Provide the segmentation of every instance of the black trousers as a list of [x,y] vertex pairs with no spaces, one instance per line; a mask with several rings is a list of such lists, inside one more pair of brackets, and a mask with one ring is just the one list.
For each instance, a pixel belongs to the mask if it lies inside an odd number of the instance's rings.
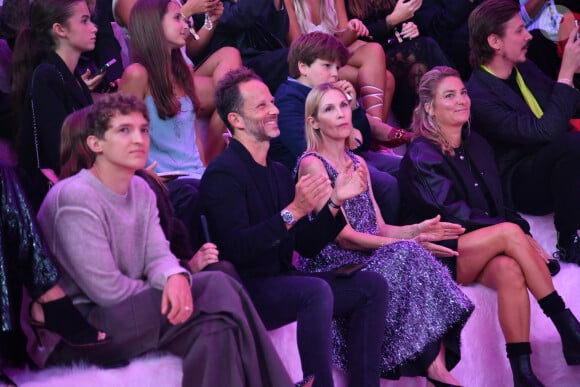
[[371,272],[359,272],[349,278],[336,277],[333,273],[305,273],[256,278],[245,278],[243,282],[255,306],[267,329],[274,329],[297,320],[297,340],[304,376],[314,374],[316,387],[333,387],[331,352],[331,320],[333,316],[347,317],[351,320],[348,334],[349,356],[349,386],[378,387],[380,379],[380,353],[385,327],[385,320],[388,292],[386,281],[379,274]]
[[543,215],[553,211],[555,215],[555,226],[558,231],[568,233],[580,229],[580,132],[569,132],[544,146],[540,150],[524,159],[516,168],[513,173],[510,185],[513,203],[518,211],[533,215]]

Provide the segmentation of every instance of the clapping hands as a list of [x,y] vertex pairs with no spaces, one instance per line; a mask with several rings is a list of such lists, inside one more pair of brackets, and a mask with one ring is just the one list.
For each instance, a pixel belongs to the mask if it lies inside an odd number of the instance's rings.
[[354,197],[360,194],[366,190],[368,186],[368,171],[364,163],[360,163],[355,166],[353,162],[349,161],[343,170],[339,172],[335,182],[335,186],[333,191],[333,195],[339,203],[340,204],[346,200]]
[[295,197],[292,203],[288,207],[292,212],[297,220],[313,211],[322,200],[327,200],[331,193],[332,189],[329,178],[323,174],[315,176],[307,174],[300,177],[295,187]]

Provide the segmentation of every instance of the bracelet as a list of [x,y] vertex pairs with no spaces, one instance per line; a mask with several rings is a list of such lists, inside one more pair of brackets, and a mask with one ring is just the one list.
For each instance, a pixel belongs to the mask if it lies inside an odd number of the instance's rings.
[[341,208],[342,207],[333,202],[331,198],[329,198],[327,202],[327,205],[331,207],[332,208],[337,209],[337,210]]
[[407,132],[406,130],[402,129],[396,129],[398,130],[391,131],[388,136],[392,140],[399,140],[403,138]]

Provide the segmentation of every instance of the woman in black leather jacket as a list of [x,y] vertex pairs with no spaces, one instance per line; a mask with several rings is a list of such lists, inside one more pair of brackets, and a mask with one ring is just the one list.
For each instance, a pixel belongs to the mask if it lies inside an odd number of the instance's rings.
[[499,320],[507,343],[506,348],[513,374],[515,386],[542,386],[541,382],[534,375],[529,362],[530,346],[529,341],[530,319],[529,289],[546,315],[552,319],[562,339],[564,356],[569,365],[580,365],[580,324],[555,290],[545,262],[550,258],[529,233],[529,225],[514,211],[503,206],[499,176],[493,160],[493,151],[481,137],[469,133],[470,99],[457,71],[447,67],[436,67],[424,75],[419,86],[419,106],[415,109],[412,127],[418,138],[409,147],[400,167],[399,180],[405,220],[424,219],[440,214],[443,221],[458,223],[466,228],[466,233],[447,245],[459,252],[454,263],[453,258],[445,259],[459,284],[478,282],[497,291]]

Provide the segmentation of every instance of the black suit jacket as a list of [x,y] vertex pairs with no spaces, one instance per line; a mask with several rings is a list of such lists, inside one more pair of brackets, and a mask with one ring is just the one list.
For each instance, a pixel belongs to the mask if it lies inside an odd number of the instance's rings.
[[334,239],[346,224],[341,212],[334,218],[326,206],[316,217],[304,217],[288,231],[279,213],[294,199],[295,188],[293,179],[289,171],[283,165],[268,159],[268,167],[263,167],[257,164],[244,146],[234,139],[226,150],[211,163],[206,170],[201,181],[200,190],[201,209],[207,216],[210,234],[220,251],[220,258],[232,261],[241,277],[273,276],[293,271],[292,258],[294,250],[307,257],[314,257],[330,241]]
[[470,79],[466,84],[471,100],[472,125],[491,145],[496,155],[496,160],[506,188],[511,185],[511,174],[521,160],[567,132],[571,126],[569,121],[580,108],[580,93],[573,88],[550,79],[541,72],[530,60],[517,66],[524,80],[544,112],[542,118],[536,118],[522,97],[504,81],[479,68],[474,70]]

